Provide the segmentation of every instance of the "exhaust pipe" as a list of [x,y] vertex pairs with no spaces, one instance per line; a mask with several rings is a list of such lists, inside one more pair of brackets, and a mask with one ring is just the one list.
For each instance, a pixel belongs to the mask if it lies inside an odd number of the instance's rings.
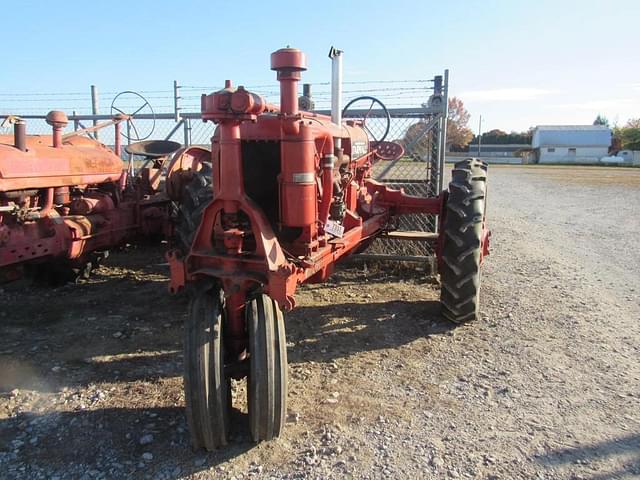
[[[341,127],[342,117],[342,79],[343,75],[342,62],[342,55],[343,51],[332,46],[329,53],[329,57],[332,61],[332,74],[331,97],[331,121]],[[337,149],[341,145],[336,145]]]
[[17,119],[14,124],[14,146],[19,150],[25,152],[27,151],[26,144],[26,122],[21,119]]

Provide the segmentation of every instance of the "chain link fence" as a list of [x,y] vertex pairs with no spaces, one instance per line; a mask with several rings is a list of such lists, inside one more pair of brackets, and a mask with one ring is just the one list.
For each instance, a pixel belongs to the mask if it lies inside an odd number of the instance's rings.
[[[390,111],[391,120],[387,140],[402,144],[405,154],[399,159],[392,161],[380,161],[374,165],[373,174],[375,179],[393,188],[402,189],[408,194],[425,197],[434,197],[439,195],[441,189],[440,185],[441,137],[444,112],[428,107],[421,107],[413,110],[407,109]],[[376,239],[367,251],[369,256],[392,257],[403,257],[408,260],[420,260],[426,257],[432,257],[434,253],[433,245],[425,241],[399,239],[382,236]],[[396,225],[390,225],[390,228],[405,232],[437,232],[437,216],[422,214],[411,214],[398,217]],[[379,120],[370,127],[375,137],[383,129]]]
[[[376,110],[371,107],[366,112],[366,127],[372,141],[380,140],[388,126],[387,141],[397,142],[403,146],[405,155],[394,161],[380,161],[374,165],[373,172],[374,178],[394,188],[402,188],[408,194],[427,197],[439,196],[442,186],[441,170],[444,163],[443,147],[445,143],[447,92],[446,71],[444,85],[441,77],[435,77],[433,87],[420,90],[430,90],[431,95],[426,102],[414,107],[388,107],[389,121],[380,108]],[[123,135],[130,134],[131,140],[122,139],[123,145],[145,138],[172,140],[183,144],[209,146],[216,125],[201,120],[199,113],[183,113],[178,117],[175,112],[151,115],[143,113],[134,119],[135,129],[123,126]],[[434,256],[433,247],[428,242],[381,237],[376,239],[368,249],[367,254],[381,258],[401,256],[409,260],[424,260]],[[422,214],[413,214],[400,217],[397,225],[389,225],[390,229],[411,232],[437,232],[437,216]],[[93,126],[96,122],[111,120],[111,115],[69,115],[69,123],[63,133]],[[27,133],[33,135],[51,135],[51,127],[45,122],[45,115],[25,115],[21,117],[27,121]],[[115,130],[109,126],[97,132],[99,141],[113,147]],[[317,101],[318,106],[325,106],[329,100],[325,93],[320,92]],[[379,95],[394,106],[392,94],[383,93]],[[0,135],[11,134],[11,125],[0,128]],[[274,101],[278,90],[268,92],[267,99]],[[362,116],[362,110],[354,110],[352,117]],[[129,155],[123,152],[123,159],[128,161]],[[385,85],[384,92],[394,89]],[[315,110],[321,113],[331,113],[325,110]],[[5,119],[0,114],[0,124]]]

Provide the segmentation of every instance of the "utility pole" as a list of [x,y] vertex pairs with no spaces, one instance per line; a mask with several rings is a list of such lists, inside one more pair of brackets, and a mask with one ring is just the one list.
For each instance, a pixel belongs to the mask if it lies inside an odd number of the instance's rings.
[[482,141],[481,137],[482,121],[482,116],[480,115],[479,119],[478,138],[478,157],[480,157],[481,153],[481,145]]

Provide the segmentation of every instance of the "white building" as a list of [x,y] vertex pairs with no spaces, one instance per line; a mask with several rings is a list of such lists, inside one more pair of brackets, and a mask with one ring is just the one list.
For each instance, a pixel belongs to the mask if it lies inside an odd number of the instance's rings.
[[602,157],[607,156],[611,141],[611,131],[608,127],[597,125],[570,125],[566,126],[537,126],[534,130],[532,140],[532,148],[535,152],[536,163],[572,163],[581,164],[598,163]]

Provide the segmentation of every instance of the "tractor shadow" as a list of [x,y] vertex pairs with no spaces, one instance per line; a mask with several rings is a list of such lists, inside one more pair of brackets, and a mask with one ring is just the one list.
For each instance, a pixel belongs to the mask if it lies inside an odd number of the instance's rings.
[[308,361],[327,362],[340,358],[345,358],[361,352],[396,348],[410,343],[419,338],[446,334],[457,326],[440,316],[440,304],[436,301],[398,301],[359,303],[348,303],[303,307],[297,308],[287,315],[287,339],[289,343],[289,363],[303,363]]
[[[232,414],[232,428],[229,445],[213,452],[192,451],[183,409],[179,407],[160,407],[156,408],[107,408],[94,410],[57,412],[41,415],[26,413],[13,418],[0,420],[0,451],[8,454],[3,460],[3,478],[36,478],[39,472],[45,471],[47,477],[55,476],[77,478],[93,470],[102,472],[102,478],[182,478],[211,469],[254,448],[256,444],[249,439],[247,415],[234,410]],[[141,439],[145,436],[151,439],[149,443],[141,444]],[[31,466],[38,466],[34,472]]]
[[[165,291],[166,273],[156,256],[135,258],[134,269],[129,258],[111,265],[112,273],[97,276],[94,282],[48,291],[27,292],[11,299],[10,305],[27,310],[8,310],[8,315],[0,319],[0,362],[9,359],[18,363],[13,378],[7,377],[7,362],[0,371],[0,393],[21,387],[54,393],[64,387],[84,387],[106,383],[120,384],[125,392],[139,380],[154,382],[182,375],[182,327],[187,307],[186,297],[170,297]],[[248,415],[234,408],[230,446],[215,452],[192,452],[183,406],[151,407],[153,399],[135,400],[133,395],[124,407],[101,407],[100,402],[89,404],[89,409],[38,414],[29,411],[0,421],[0,454],[9,453],[0,459],[8,469],[6,478],[26,478],[38,476],[30,467],[35,464],[49,475],[80,477],[88,470],[100,470],[109,478],[182,478],[203,471],[215,476],[215,467],[254,448],[255,444],[249,438]],[[286,315],[289,360],[293,365],[311,361],[326,362],[368,351],[391,349],[428,336],[445,334],[456,327],[440,317],[438,302],[402,300],[358,303],[355,299],[347,302],[299,307]],[[348,272],[337,274],[333,281],[341,285],[356,286],[379,279],[374,276]],[[42,325],[35,317],[36,311],[47,317],[60,316]],[[153,443],[141,445],[140,440],[145,433],[153,435]],[[144,460],[143,453],[152,454],[153,460]]]
[[[28,291],[11,299],[0,322],[0,357],[5,365],[0,372],[0,393],[22,388],[53,392],[65,387],[80,387],[95,383],[127,383],[141,380],[153,382],[165,378],[182,376],[182,348],[183,326],[187,309],[187,296],[168,296],[165,287],[166,277],[157,252],[140,255],[135,250],[134,255],[116,255],[111,267],[127,269],[98,275],[92,283],[73,285],[54,290]],[[398,300],[361,303],[354,301],[307,306],[301,306],[286,314],[286,324],[290,363],[302,363],[309,361],[327,362],[365,351],[389,349],[408,344],[417,339],[449,332],[455,325],[441,318],[439,302]],[[338,285],[357,288],[368,281],[377,282],[400,277],[348,269],[337,272],[332,279]],[[402,279],[415,280],[405,271]],[[47,318],[43,324],[40,317]]]
[[608,440],[598,443],[583,446],[563,448],[551,451],[540,457],[537,461],[549,467],[569,466],[574,464],[585,465],[589,468],[590,463],[601,461],[606,462],[617,458],[618,470],[584,475],[585,480],[602,480],[616,478],[631,478],[640,475],[640,434],[635,433],[626,436]]

